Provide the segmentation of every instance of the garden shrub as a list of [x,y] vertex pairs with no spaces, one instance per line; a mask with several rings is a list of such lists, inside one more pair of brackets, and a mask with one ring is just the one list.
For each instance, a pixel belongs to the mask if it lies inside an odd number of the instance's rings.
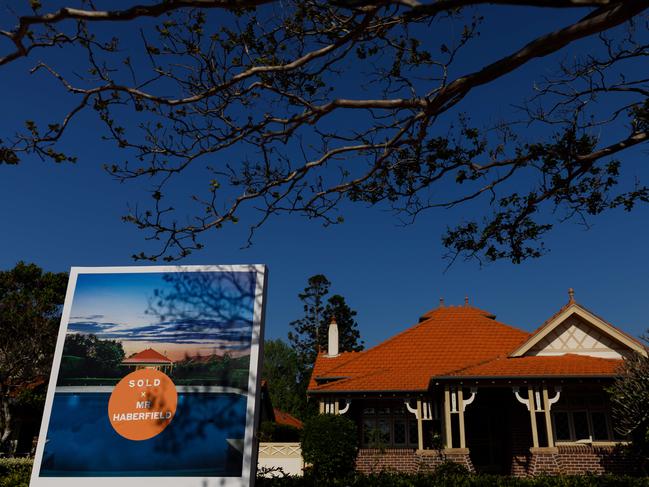
[[340,478],[348,475],[354,471],[356,458],[358,450],[358,440],[356,424],[350,419],[341,415],[322,414],[311,417],[305,422],[301,440],[302,454],[306,463],[311,465],[309,474],[318,479],[327,479]]
[[467,476],[472,474],[465,466],[453,461],[447,460],[436,467],[433,472],[435,476],[441,476],[445,477],[456,476]]
[[637,477],[606,475],[600,476],[591,475],[579,476],[544,476],[522,478],[500,475],[456,475],[416,474],[383,473],[375,475],[356,474],[345,478],[336,477],[324,482],[308,477],[290,477],[270,479],[266,478],[257,478],[256,487],[310,487],[314,486],[341,487],[601,487],[649,487],[649,477]]
[[33,463],[33,460],[28,458],[0,458],[0,487],[28,487]]

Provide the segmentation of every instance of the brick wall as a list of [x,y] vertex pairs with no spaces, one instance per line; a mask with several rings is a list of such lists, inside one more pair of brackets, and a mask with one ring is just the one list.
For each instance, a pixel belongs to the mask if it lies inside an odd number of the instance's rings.
[[445,461],[453,461],[462,465],[470,471],[474,470],[468,451],[455,451],[445,452],[441,454],[434,450],[424,450],[422,453],[412,449],[360,449],[358,455],[356,462],[356,466],[357,470],[366,474],[377,473],[384,471],[392,471],[408,473],[427,472],[434,470],[437,466]]
[[[529,447],[523,453],[522,448],[516,448],[513,453],[511,475],[519,477],[546,474],[560,474],[577,475],[589,473],[596,474],[610,473],[633,474],[638,467],[638,461],[624,452],[621,448],[612,446],[573,445],[569,446],[560,446],[555,449],[542,449],[530,451]],[[357,470],[367,474],[385,471],[392,471],[408,473],[429,472],[445,460],[453,461],[466,467],[470,471],[474,471],[468,450],[462,451],[458,449],[442,453],[432,450],[418,451],[411,449],[360,449],[355,466]]]
[[418,471],[418,467],[415,450],[411,449],[360,449],[356,461],[356,469],[364,474],[378,473],[382,471],[394,471],[408,473],[414,473]]
[[571,445],[569,446],[559,446],[557,457],[561,473],[568,474],[583,474],[587,473],[600,474],[606,473],[627,474],[635,473],[638,467],[639,463],[637,459],[626,452],[623,448],[613,446]]
[[558,459],[559,456],[557,448],[540,448],[538,449],[532,449],[529,456],[529,460],[527,472],[523,474],[532,476],[537,475],[557,475],[561,473],[561,468]]

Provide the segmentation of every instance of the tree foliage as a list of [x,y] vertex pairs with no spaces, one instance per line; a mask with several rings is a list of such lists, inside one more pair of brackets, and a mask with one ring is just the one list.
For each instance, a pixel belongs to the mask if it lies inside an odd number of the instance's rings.
[[358,325],[355,320],[356,312],[349,307],[343,297],[339,295],[333,295],[327,299],[331,283],[324,275],[319,274],[310,277],[306,288],[298,296],[303,303],[304,316],[290,324],[293,329],[288,336],[289,340],[296,352],[306,376],[308,376],[318,353],[327,350],[328,334],[328,328],[332,318],[335,317],[338,324],[339,336],[339,351],[361,351],[364,347],[358,329]]
[[22,388],[49,374],[57,335],[67,282],[67,273],[55,273],[45,272],[35,264],[28,264],[21,261],[12,269],[0,272],[0,451],[11,452],[13,427],[12,400]]
[[[155,252],[135,257],[177,259],[203,247],[208,233],[248,217],[251,235],[274,214],[295,213],[330,224],[342,223],[349,203],[392,207],[401,221],[409,222],[428,209],[454,207],[475,202],[465,220],[450,226],[442,240],[450,255],[517,262],[544,254],[543,239],[556,223],[574,218],[587,223],[590,217],[617,208],[628,210],[649,199],[649,189],[630,163],[622,163],[623,152],[648,141],[649,101],[645,66],[648,52],[646,2],[623,0],[289,0],[280,4],[273,0],[168,0],[135,6],[125,3],[105,11],[94,1],[49,12],[39,1],[30,2],[33,11],[17,11],[14,25],[0,31],[6,42],[0,55],[0,68],[7,69],[23,57],[32,60],[31,74],[51,77],[65,94],[70,108],[52,119],[25,120],[24,127],[0,136],[0,163],[19,164],[29,153],[59,163],[77,160],[65,148],[65,135],[89,111],[105,126],[102,137],[123,150],[123,161],[106,161],[106,171],[119,181],[144,180],[151,182],[151,203],[134,205],[125,218],[161,244]],[[530,40],[527,28],[501,32],[508,49],[484,52],[480,34],[494,28],[490,20],[532,8],[552,26]],[[484,88],[518,72],[525,73],[528,95],[512,95],[503,89],[499,97],[484,97]],[[205,174],[203,189],[192,187],[185,203],[180,201],[184,173]],[[473,120],[468,115],[476,101],[501,116],[496,120]],[[533,62],[548,56],[555,69]],[[59,56],[59,47],[71,55]],[[177,215],[193,215],[182,221]]]
[[273,406],[298,418],[303,418],[306,411],[306,391],[307,383],[303,381],[297,353],[290,346],[280,339],[264,341],[264,356],[262,377],[267,381]]
[[609,389],[615,428],[620,435],[631,439],[633,448],[643,461],[643,468],[646,474],[649,457],[649,358],[636,353],[625,361],[620,375]]
[[[60,378],[73,377],[122,377],[124,370],[119,368],[125,354],[122,344],[115,340],[98,339],[95,335],[75,334],[68,334],[64,343],[64,348],[63,352],[64,358],[61,365]],[[73,360],[66,361],[66,359],[83,359],[77,363]]]
[[353,420],[341,415],[324,414],[311,417],[304,424],[301,440],[302,455],[306,463],[311,463],[312,469],[311,474],[319,481],[330,479],[342,478],[354,471],[358,445],[357,427]]

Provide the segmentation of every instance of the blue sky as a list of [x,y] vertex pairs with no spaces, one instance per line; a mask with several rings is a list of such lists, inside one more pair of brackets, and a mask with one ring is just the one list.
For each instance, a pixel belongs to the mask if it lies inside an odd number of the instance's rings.
[[[165,273],[80,273],[77,278],[67,333],[93,334],[100,338],[118,340],[123,344],[127,356],[151,347],[173,359],[180,359],[186,356],[230,353],[235,355],[249,350],[252,327],[252,301],[243,297],[233,313],[216,313],[210,307],[197,305],[190,299],[174,298],[179,295],[174,286],[176,279],[170,280]],[[225,279],[218,280],[217,273],[203,273],[202,277],[208,277],[223,294],[237,298],[241,294]],[[255,273],[238,273],[238,282],[254,283]],[[175,278],[192,280],[194,274],[187,272],[180,275],[176,273]],[[171,304],[176,312],[167,312]]]
[[[181,262],[185,264],[263,263],[269,266],[266,336],[285,338],[291,321],[301,317],[301,304],[297,297],[311,275],[322,272],[333,282],[332,291],[343,295],[357,312],[361,335],[370,346],[413,324],[443,296],[448,304],[462,304],[466,295],[472,304],[495,313],[500,321],[529,330],[538,326],[567,301],[567,288],[575,288],[576,300],[604,318],[637,336],[649,328],[649,207],[640,207],[630,215],[618,210],[593,219],[588,232],[574,221],[556,227],[546,241],[551,251],[541,259],[518,265],[502,262],[481,267],[475,262],[456,262],[448,271],[440,238],[447,227],[482,209],[477,205],[424,213],[414,225],[403,227],[385,207],[344,206],[345,224],[324,229],[319,223],[285,215],[273,219],[259,232],[252,248],[242,249],[246,236],[245,222],[212,235],[205,241],[206,249]],[[149,200],[145,183],[119,184],[102,172],[101,165],[124,157],[116,149],[98,139],[100,127],[92,117],[77,122],[65,140],[80,158],[76,165],[53,165],[30,157],[17,167],[0,166],[0,268],[9,268],[19,260],[32,261],[51,271],[66,271],[71,266],[130,265],[133,252],[155,249],[140,231],[120,220],[130,204]],[[65,106],[59,91],[40,74],[29,76],[25,74],[36,58],[0,70],[0,103],[6,116],[0,117],[0,134],[11,133],[20,123],[15,120],[45,118]],[[576,12],[547,13],[534,9],[489,9],[479,48],[459,64],[473,67],[534,37],[549,26],[560,26],[580,14]],[[534,61],[524,70],[470,95],[461,106],[475,119],[486,123],[511,110],[511,104],[530,91],[533,81],[556,65],[557,58]],[[625,153],[623,158],[629,178],[649,176],[646,146]],[[188,187],[205,184],[198,172],[184,181]],[[0,25],[6,26],[7,11],[0,10]],[[575,50],[588,50],[588,42],[575,46]]]

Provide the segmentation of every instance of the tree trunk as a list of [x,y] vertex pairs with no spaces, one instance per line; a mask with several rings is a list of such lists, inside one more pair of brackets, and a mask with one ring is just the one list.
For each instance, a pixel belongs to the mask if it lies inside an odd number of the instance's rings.
[[0,384],[0,452],[4,453],[9,456],[13,455],[15,447],[15,443],[11,441],[13,430],[13,420],[10,405],[10,400],[7,388]]

